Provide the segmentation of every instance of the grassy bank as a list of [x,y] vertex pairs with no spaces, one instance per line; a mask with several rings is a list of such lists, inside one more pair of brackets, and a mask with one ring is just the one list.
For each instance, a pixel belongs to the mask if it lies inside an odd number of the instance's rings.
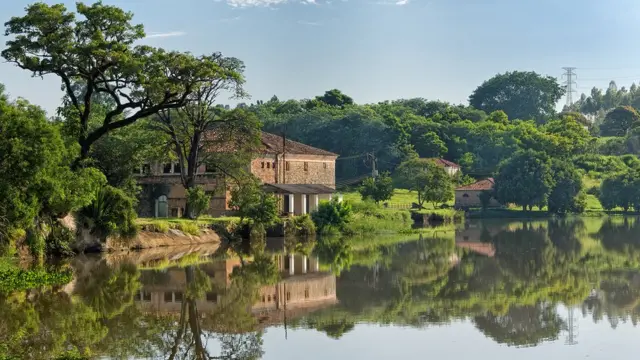
[[186,234],[197,235],[200,233],[200,229],[209,228],[213,225],[218,224],[230,224],[235,222],[239,222],[239,218],[235,217],[220,217],[216,218],[210,217],[203,217],[196,220],[178,218],[145,218],[137,219],[137,224],[141,230],[146,231],[162,233],[167,233],[172,229],[179,230]]

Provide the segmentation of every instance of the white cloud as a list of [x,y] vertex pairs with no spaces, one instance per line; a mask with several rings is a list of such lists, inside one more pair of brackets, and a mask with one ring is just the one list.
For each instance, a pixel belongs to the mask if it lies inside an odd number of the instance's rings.
[[409,3],[409,0],[399,0],[395,2],[395,5],[401,6],[405,5]]
[[322,24],[318,22],[313,22],[301,20],[298,20],[297,23],[301,25],[314,26],[321,26]]
[[[307,5],[320,5],[321,2],[323,4],[327,1],[311,0],[224,0],[227,4],[233,7],[239,8],[258,7],[271,7],[288,3],[299,3]],[[215,0],[218,1],[224,1],[222,0]],[[341,0],[346,1],[348,0]]]
[[262,6],[266,7],[283,4],[288,2],[288,0],[226,0],[227,4],[233,7],[238,7],[242,8],[247,7],[258,7]]
[[186,32],[180,31],[176,31],[172,32],[167,32],[161,33],[151,32],[147,34],[145,38],[158,38],[175,37],[182,36],[186,35]]

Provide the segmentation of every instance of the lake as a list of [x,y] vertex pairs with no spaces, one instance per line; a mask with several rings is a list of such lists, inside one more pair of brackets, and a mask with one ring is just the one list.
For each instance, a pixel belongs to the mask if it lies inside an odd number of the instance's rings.
[[[407,235],[400,244],[378,236],[370,239],[321,239],[323,246],[291,239],[270,239],[228,249],[206,244],[198,248],[159,249],[101,256],[80,256],[60,263],[37,266],[17,281],[5,278],[0,297],[0,358],[26,359],[85,358],[118,359],[419,359],[431,358],[484,359],[626,359],[640,353],[638,321],[640,317],[640,220],[630,217],[609,218],[573,218],[561,220],[508,221],[500,220],[470,221],[454,232],[426,236]],[[16,265],[4,262],[0,270],[14,274]],[[29,287],[32,276],[51,285]]]

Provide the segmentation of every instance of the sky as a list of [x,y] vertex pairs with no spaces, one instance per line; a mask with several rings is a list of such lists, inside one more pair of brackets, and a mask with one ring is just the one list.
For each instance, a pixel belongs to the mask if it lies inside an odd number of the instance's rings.
[[[530,70],[562,79],[562,67],[576,67],[578,92],[589,92],[592,86],[605,87],[614,79],[620,88],[640,79],[640,49],[633,40],[640,31],[640,1],[626,0],[313,0],[103,0],[105,4],[116,5],[134,13],[134,22],[144,24],[148,37],[142,41],[149,45],[199,54],[218,52],[244,60],[246,67],[246,89],[252,97],[244,102],[267,100],[275,94],[281,99],[310,98],[336,87],[360,103],[418,97],[465,104],[471,92],[484,81],[498,73],[516,70]],[[30,73],[2,61],[0,65],[0,83],[4,83],[11,97],[23,97],[52,113],[61,101],[60,80],[52,75],[42,78],[32,78]],[[21,14],[31,0],[0,1],[0,22]],[[45,1],[47,3],[64,3],[72,10],[76,1]],[[0,48],[8,39],[0,34]],[[221,98],[221,103],[235,103]]]

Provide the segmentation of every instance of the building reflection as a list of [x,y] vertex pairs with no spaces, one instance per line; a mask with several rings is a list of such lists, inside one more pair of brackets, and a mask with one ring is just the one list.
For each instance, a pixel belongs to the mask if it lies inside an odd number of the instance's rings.
[[[300,254],[274,254],[274,261],[281,273],[281,281],[274,285],[261,286],[258,290],[258,300],[248,309],[258,318],[260,323],[282,323],[286,317],[293,318],[337,303],[336,290],[336,277],[332,273],[321,271],[317,256],[307,256]],[[146,277],[143,270],[141,290],[135,296],[136,305],[143,311],[169,315],[180,313],[187,286],[187,275],[183,268],[170,268],[165,270],[149,271]],[[231,285],[231,275],[234,269],[243,265],[238,257],[210,262],[197,266],[210,278],[212,291],[207,292],[205,297],[195,300],[199,311],[204,313],[213,311],[223,299],[224,291],[218,292],[214,289],[225,289]]]

